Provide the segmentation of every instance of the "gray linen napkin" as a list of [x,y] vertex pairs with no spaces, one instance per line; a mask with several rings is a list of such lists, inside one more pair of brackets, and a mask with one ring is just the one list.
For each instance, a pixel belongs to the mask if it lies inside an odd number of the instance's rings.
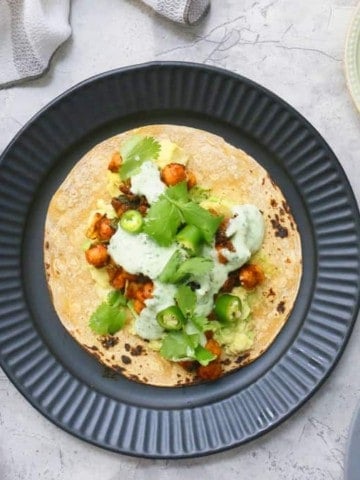
[[[47,68],[51,58],[56,50],[71,34],[71,28],[69,22],[69,16],[70,0],[0,0],[0,88],[10,86],[22,80],[40,76]],[[207,11],[211,0],[141,0],[160,14],[173,21],[185,24],[191,24],[197,22]]]

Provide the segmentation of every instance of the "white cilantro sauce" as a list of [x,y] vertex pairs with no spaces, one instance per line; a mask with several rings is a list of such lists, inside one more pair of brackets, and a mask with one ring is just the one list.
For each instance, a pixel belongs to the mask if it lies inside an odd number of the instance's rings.
[[[136,274],[141,273],[150,277],[154,282],[153,297],[145,301],[146,306],[135,321],[135,329],[137,334],[144,339],[154,340],[159,338],[163,335],[164,331],[156,321],[156,313],[174,304],[174,298],[177,287],[171,284],[164,284],[156,279],[160,274],[176,249],[176,244],[169,247],[162,247],[158,245],[145,234],[129,234],[120,227],[111,239],[108,251],[114,261],[130,273]],[[207,316],[213,309],[213,297],[219,290],[226,280],[230,272],[239,268],[248,261],[253,253],[260,248],[264,237],[264,220],[259,210],[253,205],[232,206],[233,217],[230,221],[226,233],[234,245],[235,251],[231,252],[227,249],[222,249],[221,253],[228,259],[228,263],[222,265],[218,260],[218,253],[214,246],[204,246],[201,255],[212,259],[214,263],[213,269],[207,274],[194,279],[201,287],[196,289],[197,301],[196,314]]]
[[128,272],[132,274],[137,274],[141,273],[153,279],[157,278],[176,249],[176,244],[169,247],[163,247],[156,244],[146,233],[132,234],[124,231],[120,226],[117,231],[112,237],[108,248],[108,252],[115,262],[122,267]]
[[[237,262],[241,261],[241,256],[248,256],[249,252],[251,254],[256,252],[261,246],[264,236],[264,221],[260,212],[256,206],[249,204],[243,204],[245,205],[235,206],[232,209],[233,218],[229,220],[229,225],[226,231],[227,236],[231,239],[236,251],[234,254],[238,258]],[[225,257],[231,262],[231,255],[224,253]],[[234,268],[239,268],[240,265]]]
[[137,318],[135,322],[135,331],[142,338],[151,340],[160,338],[164,332],[156,320],[156,316],[158,312],[170,306],[174,305],[174,298],[177,289],[175,285],[169,284],[164,284],[158,281],[154,281],[153,297],[146,300],[145,302],[146,306]]
[[158,168],[156,164],[151,161],[145,161],[141,166],[139,172],[131,177],[131,191],[135,194],[140,195],[144,195],[147,199],[150,204],[154,203],[162,193],[164,193],[166,187],[164,183],[160,180],[160,173]]
[[211,248],[206,246],[203,251],[204,256],[212,258],[214,262],[214,268],[206,275],[196,280],[200,283],[200,288],[196,290],[197,300],[196,314],[205,316],[209,315],[213,307],[213,295],[217,293],[226,280],[230,272],[239,268],[247,262],[250,258],[252,253],[256,252],[261,246],[264,236],[264,220],[259,210],[253,205],[249,204],[245,205],[231,207],[233,218],[229,221],[229,225],[226,232],[234,247],[234,253],[227,249],[221,249],[221,253],[226,257],[229,263],[221,264],[218,260],[218,256],[217,251],[214,246]]

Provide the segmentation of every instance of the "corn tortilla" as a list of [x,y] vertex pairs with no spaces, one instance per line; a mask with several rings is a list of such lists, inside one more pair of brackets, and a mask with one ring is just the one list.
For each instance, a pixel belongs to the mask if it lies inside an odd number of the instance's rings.
[[185,371],[182,367],[161,357],[159,353],[149,348],[148,342],[131,333],[131,329],[126,328],[115,334],[111,342],[106,342],[92,332],[88,325],[90,317],[101,301],[96,284],[89,272],[82,247],[90,213],[96,209],[98,199],[110,203],[111,197],[107,190],[107,167],[112,154],[119,149],[120,144],[135,133],[160,139],[168,139],[181,147],[190,154],[189,169],[195,172],[198,184],[211,190],[213,196],[238,204],[251,203],[257,206],[262,213],[265,221],[265,238],[261,249],[256,255],[256,261],[264,267],[265,279],[256,289],[252,303],[252,314],[255,336],[253,347],[249,351],[234,357],[223,354],[222,359],[224,374],[234,371],[258,358],[272,343],[289,317],[296,298],[302,273],[301,246],[299,231],[283,194],[262,166],[243,151],[230,145],[219,136],[197,129],[175,125],[151,125],[132,130],[112,137],[95,146],[74,166],[51,200],[46,219],[44,245],[44,255],[47,280],[53,303],[60,320],[68,332],[87,350],[105,365],[136,381],[153,385],[171,387],[194,383],[198,381],[194,373]]

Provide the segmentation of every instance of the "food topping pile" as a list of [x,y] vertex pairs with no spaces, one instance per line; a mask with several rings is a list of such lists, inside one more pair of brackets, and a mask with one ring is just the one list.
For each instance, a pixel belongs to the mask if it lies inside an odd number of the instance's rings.
[[264,273],[259,264],[252,262],[252,257],[261,247],[264,236],[264,221],[261,213],[254,204],[232,205],[211,196],[211,192],[197,183],[196,174],[188,168],[189,157],[183,149],[168,140],[158,140],[152,137],[133,135],[113,155],[108,164],[108,189],[112,196],[111,203],[100,202],[97,210],[91,214],[84,244],[85,256],[94,279],[106,286],[106,297],[90,318],[89,327],[100,336],[112,336],[125,327],[144,340],[165,359],[179,363],[186,369],[193,371],[202,379],[215,379],[222,375],[221,359],[222,351],[229,355],[238,355],[251,348],[254,341],[249,295],[264,279]]

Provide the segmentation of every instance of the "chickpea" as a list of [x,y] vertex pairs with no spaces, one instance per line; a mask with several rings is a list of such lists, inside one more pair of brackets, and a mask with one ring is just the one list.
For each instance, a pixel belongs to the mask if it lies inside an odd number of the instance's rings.
[[106,246],[102,245],[103,244],[99,244],[97,245],[91,246],[87,251],[86,249],[85,254],[87,262],[97,268],[100,268],[104,266],[108,263],[109,259],[109,257]]

